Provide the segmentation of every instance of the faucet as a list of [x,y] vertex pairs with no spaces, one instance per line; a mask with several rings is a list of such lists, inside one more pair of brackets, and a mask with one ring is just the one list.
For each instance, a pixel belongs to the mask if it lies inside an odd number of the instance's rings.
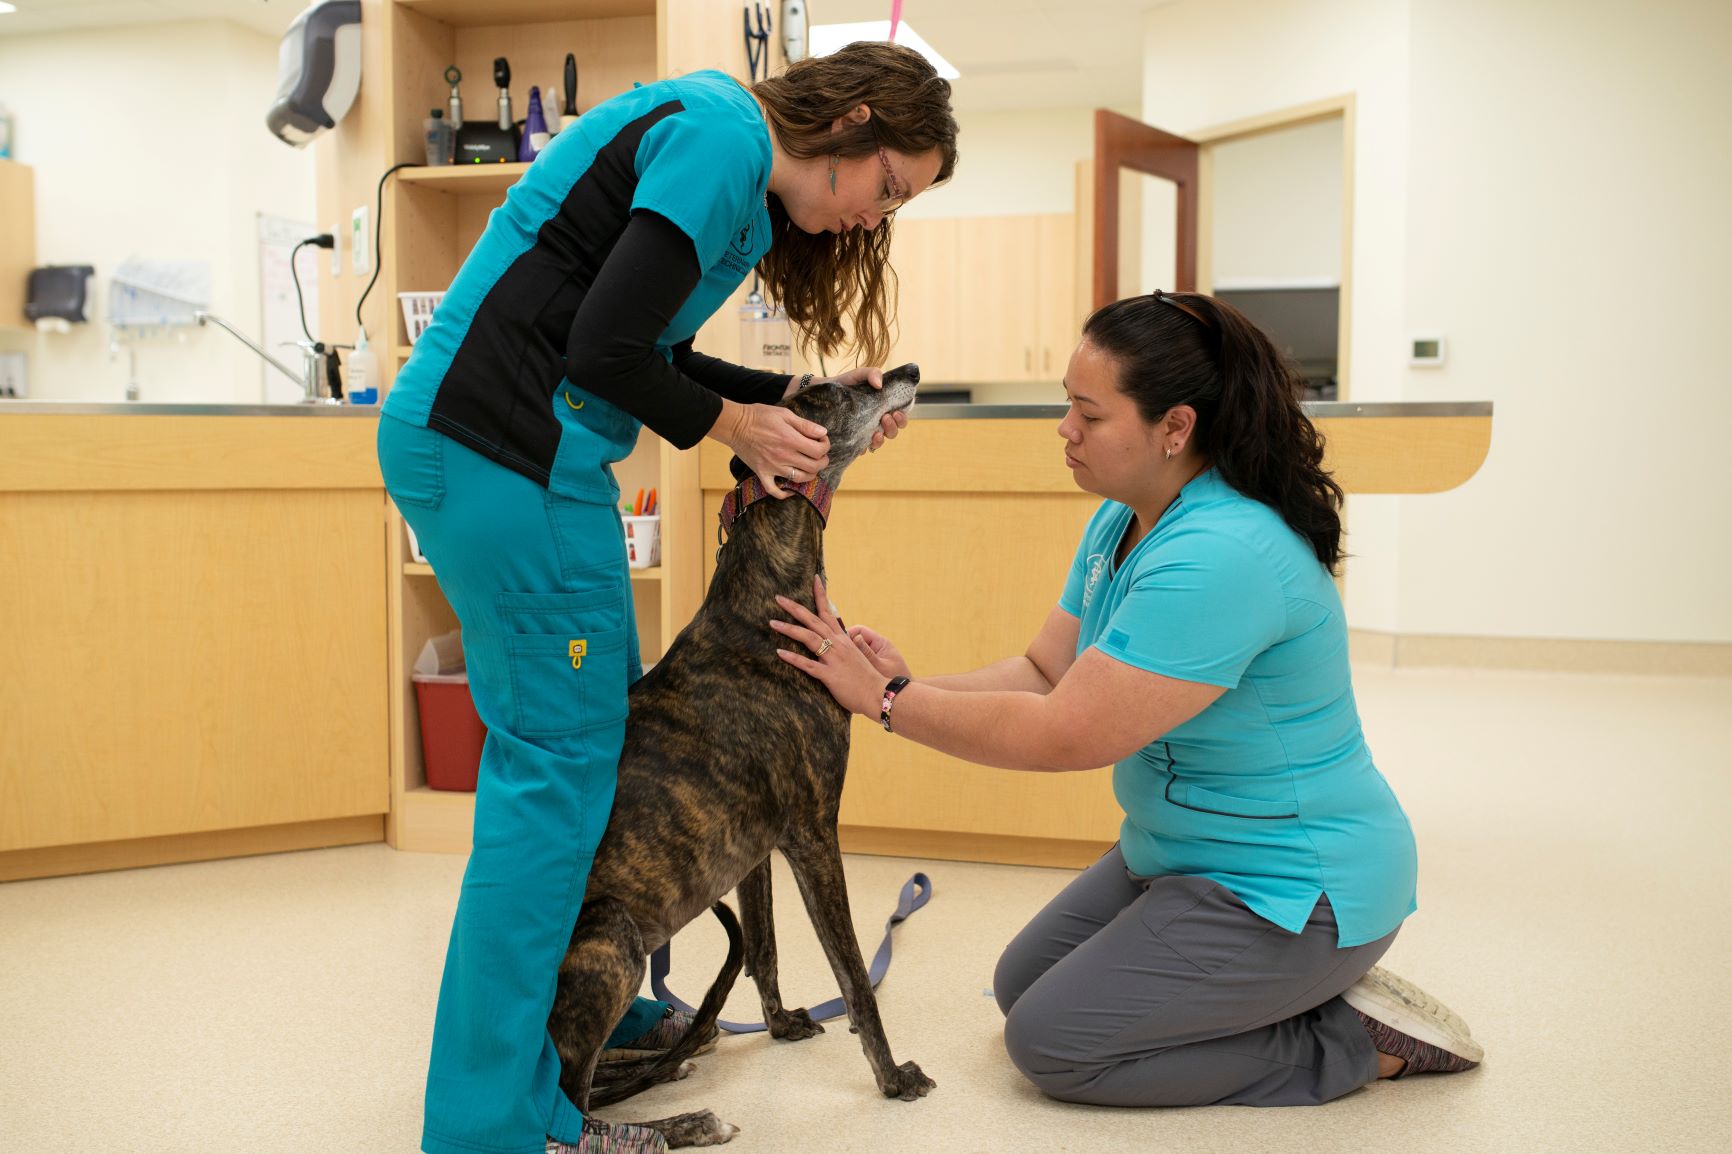
[[298,384],[303,390],[302,404],[341,403],[325,391],[324,378],[324,346],[318,342],[306,341],[284,342],[302,350],[303,368],[298,374],[266,351],[260,346],[216,315],[200,309],[193,314],[200,327],[211,323],[230,333],[272,366]]

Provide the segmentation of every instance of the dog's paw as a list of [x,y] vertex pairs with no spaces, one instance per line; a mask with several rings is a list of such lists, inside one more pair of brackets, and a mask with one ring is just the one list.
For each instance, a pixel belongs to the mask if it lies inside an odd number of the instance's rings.
[[681,1062],[679,1066],[673,1071],[668,1080],[673,1081],[683,1080],[691,1076],[697,1069],[696,1063],[689,1060]]
[[713,1112],[707,1110],[639,1124],[660,1133],[669,1148],[678,1148],[719,1145],[730,1141],[739,1131],[738,1127],[720,1120]]
[[812,1018],[804,1007],[769,1015],[768,1028],[772,1037],[783,1040],[804,1040],[825,1032],[825,1028]]
[[897,1067],[889,1085],[882,1087],[886,1097],[895,1098],[905,1101],[912,1101],[925,1096],[936,1086],[936,1081],[925,1075],[915,1062],[906,1062]]

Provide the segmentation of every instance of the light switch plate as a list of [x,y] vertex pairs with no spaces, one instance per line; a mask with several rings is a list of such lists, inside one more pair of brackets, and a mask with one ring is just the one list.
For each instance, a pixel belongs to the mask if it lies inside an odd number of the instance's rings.
[[370,247],[368,232],[368,210],[364,205],[355,209],[352,215],[350,232],[351,254],[351,271],[357,276],[367,275],[369,271]]

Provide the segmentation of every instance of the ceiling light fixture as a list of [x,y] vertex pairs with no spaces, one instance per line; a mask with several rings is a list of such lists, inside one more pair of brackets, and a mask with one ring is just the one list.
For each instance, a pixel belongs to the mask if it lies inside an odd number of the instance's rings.
[[[814,57],[829,55],[850,43],[861,41],[883,42],[889,40],[890,20],[814,25],[809,30],[810,55]],[[919,35],[906,20],[899,22],[895,42],[918,52],[930,62],[941,77],[951,81],[960,77],[960,72]]]

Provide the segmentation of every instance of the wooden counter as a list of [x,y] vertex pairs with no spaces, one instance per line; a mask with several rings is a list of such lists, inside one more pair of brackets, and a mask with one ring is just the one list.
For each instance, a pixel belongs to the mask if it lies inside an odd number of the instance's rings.
[[128,413],[57,411],[77,407],[31,405],[0,408],[0,643],[7,685],[0,697],[0,880],[382,839],[387,807],[385,499],[373,452],[376,421],[367,414],[197,415],[190,407],[158,406]]
[[[1063,462],[1056,429],[1063,407],[928,406],[894,444],[850,468],[835,501],[824,550],[834,598],[847,621],[870,624],[895,640],[914,669],[938,673],[967,671],[1025,650],[1060,595],[1076,543],[1099,498],[1078,490]],[[1069,774],[1018,773],[972,765],[884,733],[875,722],[857,717],[841,816],[844,849],[858,852],[1062,866],[1087,866],[1116,839],[1122,813],[1112,795],[1109,769]],[[1329,441],[1327,466],[1350,493],[1439,493],[1462,483],[1476,472],[1490,447],[1490,405],[1341,405],[1312,406],[1313,416]],[[706,531],[713,542],[719,503],[732,486],[726,448],[706,440],[701,465]],[[706,581],[713,570],[713,547],[707,552]]]

